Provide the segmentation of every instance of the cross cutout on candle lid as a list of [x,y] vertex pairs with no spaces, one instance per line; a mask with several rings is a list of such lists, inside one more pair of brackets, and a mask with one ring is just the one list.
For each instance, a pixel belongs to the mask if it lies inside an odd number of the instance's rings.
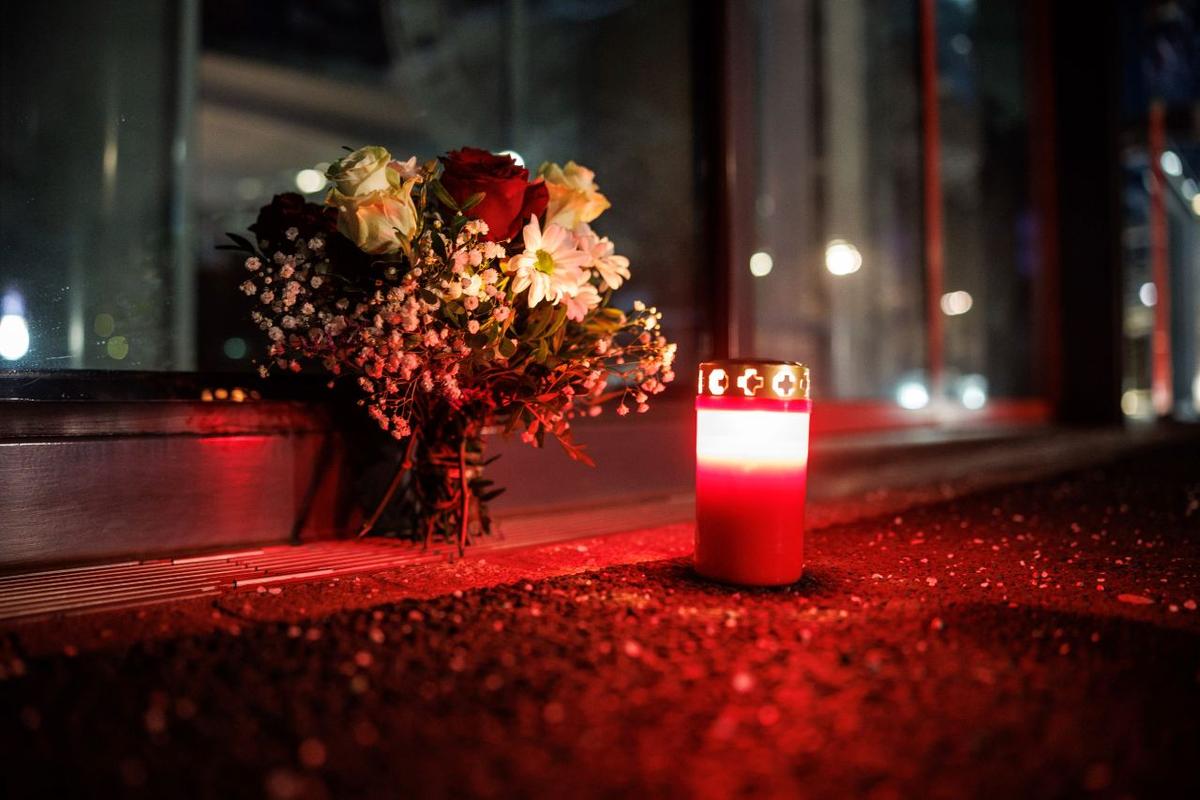
[[764,381],[755,368],[748,368],[742,375],[737,378],[737,384],[738,388],[742,389],[746,396],[754,396],[763,385]]
[[776,393],[782,397],[788,397],[793,393],[796,383],[790,372],[783,371],[778,373],[773,383],[773,387]]
[[699,396],[740,398],[746,401],[772,400],[777,401],[807,401],[809,397],[809,369],[799,362],[743,359],[727,359],[700,363],[697,392]]

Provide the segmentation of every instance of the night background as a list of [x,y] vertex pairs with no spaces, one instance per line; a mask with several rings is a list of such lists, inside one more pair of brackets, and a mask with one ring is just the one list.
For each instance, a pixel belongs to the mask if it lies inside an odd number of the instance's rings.
[[[335,796],[1026,797],[1187,798],[1200,786],[1200,362],[1200,0],[349,0],[97,0],[8,8],[0,35],[0,744],[5,796]],[[245,256],[222,248],[282,192],[326,204],[339,156],[371,144],[421,163],[466,145],[509,156],[535,178],[543,162],[586,164],[611,206],[597,225],[633,268],[611,302],[657,308],[678,376],[645,414],[581,416],[573,425],[597,466],[585,467],[523,425],[486,430],[495,532],[461,547],[405,535],[404,510],[370,516],[401,482],[406,451],[374,428],[348,380],[332,381],[318,362],[261,377],[275,355],[244,294]],[[796,361],[804,399],[771,407],[803,414],[803,428],[740,426],[718,446],[770,460],[796,434],[799,477],[706,482],[705,402]],[[776,567],[802,551],[803,570],[769,588],[727,576]],[[753,550],[777,526],[792,550]],[[455,467],[467,497],[466,444]]]

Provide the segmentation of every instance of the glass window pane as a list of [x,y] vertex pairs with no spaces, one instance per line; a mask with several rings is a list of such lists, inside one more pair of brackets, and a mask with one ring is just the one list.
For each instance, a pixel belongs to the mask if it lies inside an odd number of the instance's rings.
[[176,3],[99,0],[93,4],[20,4],[9,11],[3,31],[3,103],[0,291],[29,331],[29,351],[2,364],[24,369],[95,368],[247,370],[263,345],[235,288],[243,278],[235,258],[214,249],[228,231],[241,232],[274,193],[300,190],[318,202],[324,195],[323,166],[348,147],[379,143],[399,154],[428,158],[465,145],[518,152],[534,171],[543,160],[575,160],[592,168],[613,207],[595,226],[633,261],[634,277],[617,302],[640,298],[661,308],[683,364],[696,359],[698,271],[703,260],[694,146],[692,8],[686,0],[544,3],[527,0],[302,3],[207,0]]
[[756,197],[754,254],[744,267],[752,276],[756,352],[810,362],[817,392],[836,399],[883,399],[914,410],[934,402],[931,374],[940,365],[947,401],[978,410],[992,397],[1030,396],[1039,390],[1034,384],[1035,286],[1040,268],[1030,184],[1031,169],[1023,5],[995,0],[939,0],[935,3],[938,133],[937,165],[941,175],[944,296],[939,297],[944,351],[939,365],[929,363],[923,165],[934,140],[923,136],[918,3],[913,0],[760,0],[756,6]]
[[1033,353],[1034,287],[1038,265],[1030,187],[1030,141],[1021,4],[1006,0],[937,1],[937,50],[944,230],[944,282],[940,306],[943,317],[946,390],[951,400],[972,408],[982,406],[988,396],[1013,397],[1033,395]]
[[1132,4],[1123,8],[1121,57],[1123,68],[1121,133],[1127,145],[1122,155],[1123,253],[1123,379],[1121,409],[1127,417],[1147,420],[1170,413],[1183,420],[1200,418],[1200,137],[1195,122],[1195,107],[1200,98],[1200,41],[1195,34],[1200,24],[1200,3],[1192,1],[1148,10]]
[[917,83],[916,14],[914,0],[762,0],[757,4],[758,74],[756,250],[764,254],[742,266],[753,275],[756,353],[804,361],[813,367],[816,395],[839,398],[890,398],[908,384],[924,385],[925,348],[921,199],[920,103]]
[[19,3],[6,8],[0,36],[0,285],[7,332],[20,320],[28,339],[5,335],[0,365],[44,369],[188,369],[195,363],[191,311],[192,263],[184,180],[188,146],[189,91],[180,91],[189,74],[189,4],[139,0],[99,0],[87,3]]
[[[197,202],[202,223],[199,256],[209,276],[201,285],[201,368],[217,370],[244,368],[261,352],[262,338],[239,307],[230,310],[230,287],[242,279],[235,263],[210,248],[227,230],[242,231],[262,204],[276,192],[293,191],[347,146],[381,142],[400,157],[428,158],[464,145],[516,152],[533,171],[544,161],[575,160],[592,168],[612,207],[596,224],[631,259],[635,279],[623,287],[617,302],[628,305],[635,297],[660,307],[683,358],[694,359],[697,324],[693,299],[699,251],[693,171],[690,12],[684,0],[657,0],[633,4],[546,4],[515,0],[504,2],[404,3],[295,6],[290,14],[264,13],[257,4],[205,2],[199,135],[201,184]],[[322,185],[307,193],[316,201],[325,193]]]

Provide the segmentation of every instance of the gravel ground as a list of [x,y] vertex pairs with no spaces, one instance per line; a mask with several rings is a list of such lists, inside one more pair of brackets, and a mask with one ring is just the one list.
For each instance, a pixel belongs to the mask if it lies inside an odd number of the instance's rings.
[[[10,630],[0,646],[0,737],[7,797],[76,795],[257,797],[484,796],[1141,797],[1200,797],[1200,459],[1194,440],[1102,468],[810,532],[807,577],[788,589],[741,591],[699,581],[678,557],[371,604],[358,595],[351,611],[306,600],[307,612],[282,621],[242,618],[228,606],[214,630],[148,637],[80,650],[65,640],[55,652],[35,652],[30,631]],[[332,596],[347,589],[321,584],[307,590]],[[682,544],[687,530],[662,532]]]

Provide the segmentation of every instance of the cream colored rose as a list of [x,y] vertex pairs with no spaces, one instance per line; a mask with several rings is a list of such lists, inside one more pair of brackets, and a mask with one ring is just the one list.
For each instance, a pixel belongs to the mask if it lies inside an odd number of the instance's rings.
[[365,195],[378,191],[385,191],[394,186],[389,180],[389,165],[391,161],[391,155],[385,148],[378,146],[367,146],[359,149],[333,163],[326,172],[326,176],[334,185],[336,191],[346,197]]
[[606,197],[598,191],[592,171],[569,160],[564,168],[552,163],[544,163],[539,170],[539,176],[543,178],[549,193],[549,200],[545,224],[557,224],[569,230],[582,222],[590,222],[611,206]]
[[413,180],[405,182],[398,191],[378,191],[365,195],[347,197],[334,195],[330,202],[338,208],[338,228],[341,233],[355,243],[364,252],[376,255],[395,253],[401,251],[408,252],[411,240],[418,227],[417,213],[411,194]]

